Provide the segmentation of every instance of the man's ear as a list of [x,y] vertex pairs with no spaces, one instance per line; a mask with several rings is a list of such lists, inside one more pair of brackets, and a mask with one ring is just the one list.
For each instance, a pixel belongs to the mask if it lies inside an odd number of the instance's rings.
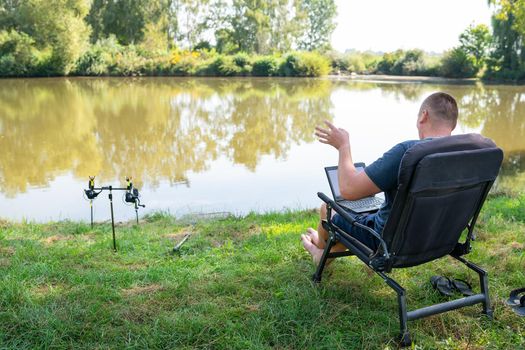
[[429,114],[427,109],[423,109],[421,113],[418,121],[420,124],[424,124],[428,122],[429,120]]

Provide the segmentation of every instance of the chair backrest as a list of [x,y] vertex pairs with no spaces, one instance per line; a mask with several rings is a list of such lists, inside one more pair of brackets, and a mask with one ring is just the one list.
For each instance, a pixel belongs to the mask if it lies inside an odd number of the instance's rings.
[[393,256],[392,267],[405,267],[418,265],[439,258],[452,252],[462,233],[469,225],[473,225],[488,193],[499,171],[504,154],[492,141],[477,134],[466,134],[434,139],[416,144],[406,152],[401,162],[398,177],[399,183],[392,210],[383,230],[383,236]]

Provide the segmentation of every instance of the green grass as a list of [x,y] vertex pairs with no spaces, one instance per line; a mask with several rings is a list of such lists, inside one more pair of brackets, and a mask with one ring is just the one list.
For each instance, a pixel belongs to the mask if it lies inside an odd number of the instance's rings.
[[[299,240],[299,234],[317,222],[316,212],[304,211],[207,220],[190,225],[163,213],[151,215],[139,227],[129,224],[117,227],[118,253],[111,251],[111,227],[102,223],[92,229],[86,223],[65,222],[42,224],[0,222],[0,349],[111,349],[134,348],[195,349],[395,349],[398,330],[397,305],[395,295],[383,281],[355,258],[339,259],[327,269],[321,286],[310,283],[313,267]],[[525,286],[524,264],[525,230],[525,197],[491,197],[480,217],[474,249],[468,258],[489,270],[491,296],[495,311],[495,320],[491,322],[481,316],[479,305],[408,323],[417,349],[518,349],[525,346],[525,322],[503,304],[511,289]],[[435,274],[448,275],[476,282],[476,276],[451,259],[445,258],[423,266],[393,271],[392,275],[407,289],[409,308],[421,307],[442,300],[430,286],[429,277]],[[188,231],[193,234],[178,254],[172,254],[171,249]]]

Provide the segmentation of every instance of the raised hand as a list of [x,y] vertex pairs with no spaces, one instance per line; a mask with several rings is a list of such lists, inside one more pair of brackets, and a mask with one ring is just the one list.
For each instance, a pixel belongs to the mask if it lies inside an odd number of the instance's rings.
[[350,145],[348,132],[344,129],[338,128],[334,125],[328,121],[325,121],[326,126],[327,124],[328,129],[321,128],[321,127],[317,125],[315,134],[318,138],[319,142],[323,143],[328,144],[339,150],[343,148],[349,148]]

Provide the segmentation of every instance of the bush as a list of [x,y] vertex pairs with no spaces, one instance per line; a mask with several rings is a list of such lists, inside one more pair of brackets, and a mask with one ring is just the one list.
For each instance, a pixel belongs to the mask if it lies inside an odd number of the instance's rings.
[[118,41],[114,35],[111,35],[107,38],[99,40],[91,46],[89,50],[84,53],[77,62],[75,70],[75,74],[93,76],[100,76],[104,75],[117,74],[117,67],[119,57],[122,57],[124,51],[124,47],[120,45]]
[[263,56],[255,59],[252,68],[252,75],[257,76],[274,76],[278,74],[279,70],[279,63],[276,57],[272,56]]
[[357,55],[350,55],[352,56],[348,56],[347,60],[348,64],[348,69],[347,67],[348,72],[353,73],[362,73],[366,71],[366,67],[365,63],[363,59]]
[[143,66],[143,74],[145,75],[160,76],[165,75],[169,75],[171,71],[172,66],[168,56],[164,55],[165,56],[160,56],[151,58],[146,60]]
[[251,64],[251,59],[249,55],[245,53],[239,53],[234,56],[233,57],[233,61],[236,66],[240,68],[240,74],[245,76],[251,74],[253,68]]
[[503,67],[503,59],[495,55],[486,59],[487,68],[483,75],[483,79],[497,81],[511,82],[515,83],[525,81],[525,64],[519,64],[518,67],[513,68],[507,67]]
[[377,68],[377,73],[390,74],[400,74],[399,66],[398,66],[397,62],[401,61],[404,54],[402,50],[398,50],[390,53],[385,53],[382,58],[378,63]]
[[316,77],[330,73],[330,64],[327,58],[324,57],[317,53],[309,52],[297,52],[287,55],[280,69],[282,75],[287,76],[310,77]]
[[337,52],[332,52],[334,51],[327,53],[327,57],[330,61],[330,65],[334,73],[348,72],[349,70],[350,63],[347,56],[339,53]]
[[27,76],[34,75],[37,73],[40,62],[40,57],[39,52],[34,46],[34,40],[26,34],[12,30],[13,31],[0,31],[0,76]]
[[377,73],[408,76],[421,75],[434,75],[437,73],[436,68],[428,63],[423,51],[416,49],[407,51],[399,50],[389,53],[385,53],[377,65]]
[[175,75],[182,76],[186,76],[195,75],[199,73],[199,72],[203,70],[202,66],[208,66],[196,60],[196,58],[189,56],[187,56],[178,61],[177,63],[173,64],[173,61],[171,62],[172,64],[170,71],[170,73]]
[[468,78],[473,77],[477,74],[478,70],[476,67],[475,59],[460,48],[455,48],[447,52],[446,52],[442,60],[440,72],[444,77],[457,78]]
[[377,64],[381,57],[371,52],[354,52],[345,54],[341,54],[336,52],[329,52],[326,56],[330,61],[333,73],[356,73],[365,74],[376,71]]
[[134,45],[125,46],[122,52],[117,54],[115,60],[115,66],[112,70],[111,74],[115,74],[119,76],[135,76],[142,75],[146,61],[146,59],[141,56]]
[[213,61],[214,69],[217,73],[217,75],[222,76],[232,76],[239,75],[242,69],[236,64],[231,56],[220,56]]

